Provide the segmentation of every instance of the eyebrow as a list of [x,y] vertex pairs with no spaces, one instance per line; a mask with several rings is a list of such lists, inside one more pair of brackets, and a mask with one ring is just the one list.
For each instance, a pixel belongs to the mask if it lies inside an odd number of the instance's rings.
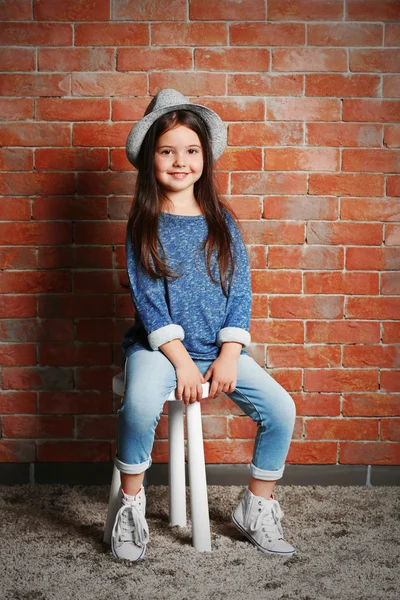
[[[160,145],[162,146],[157,146],[157,148],[175,148],[174,146],[170,145]],[[193,145],[186,146],[186,148],[193,147],[201,148],[202,147],[196,144],[191,144]]]

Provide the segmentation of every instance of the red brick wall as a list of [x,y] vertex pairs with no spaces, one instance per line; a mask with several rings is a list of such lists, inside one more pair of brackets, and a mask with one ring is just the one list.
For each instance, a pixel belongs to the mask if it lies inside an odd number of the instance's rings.
[[[1,3],[0,60],[1,211],[0,236],[1,335],[0,462],[71,461],[109,461],[114,456],[117,402],[110,390],[112,376],[119,371],[122,334],[133,318],[131,302],[120,282],[125,279],[124,234],[136,174],[125,157],[124,144],[132,124],[141,117],[150,97],[163,87],[172,87],[218,111],[228,125],[229,147],[218,163],[221,191],[229,196],[241,220],[251,259],[254,297],[252,331],[254,357],[292,393],[297,405],[298,419],[288,461],[294,463],[395,464],[399,462],[400,338],[399,266],[400,262],[400,74],[400,3],[396,0],[248,0],[94,1],[10,0]],[[250,460],[256,426],[225,397],[203,403],[207,462],[243,463]],[[165,416],[159,425],[153,460],[166,461]]]

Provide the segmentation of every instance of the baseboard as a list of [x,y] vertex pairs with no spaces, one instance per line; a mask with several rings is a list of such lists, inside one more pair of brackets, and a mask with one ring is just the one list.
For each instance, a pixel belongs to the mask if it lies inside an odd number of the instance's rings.
[[[0,463],[0,485],[37,484],[96,485],[110,484],[112,474],[113,462],[105,463],[24,463],[20,464],[10,463]],[[283,477],[280,481],[280,485],[363,486],[400,486],[400,466],[334,465],[287,465]],[[223,465],[219,464],[206,464],[207,481],[208,485],[235,485],[244,486],[248,484],[250,472],[248,464]],[[168,464],[157,464],[153,463],[146,473],[145,485],[168,485]]]

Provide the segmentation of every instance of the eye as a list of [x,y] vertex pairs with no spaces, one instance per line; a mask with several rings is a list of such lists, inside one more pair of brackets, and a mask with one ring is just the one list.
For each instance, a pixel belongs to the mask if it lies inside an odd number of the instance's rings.
[[169,149],[165,149],[161,151],[161,155],[162,154],[170,153],[172,151]]
[[189,149],[189,153],[198,153],[198,150],[194,148],[190,148],[192,149]]

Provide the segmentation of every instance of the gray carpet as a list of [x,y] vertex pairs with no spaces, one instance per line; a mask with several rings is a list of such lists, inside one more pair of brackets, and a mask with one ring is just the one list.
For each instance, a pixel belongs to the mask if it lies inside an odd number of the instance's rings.
[[145,560],[139,564],[116,560],[102,542],[109,490],[108,486],[21,485],[17,486],[0,486],[0,571],[0,598],[6,600],[145,600],[250,599],[323,600],[327,599],[386,600],[399,598],[400,571],[399,566],[400,512],[399,487],[279,487],[276,495],[285,513],[283,525],[286,538],[297,547],[298,553],[291,558],[265,555],[255,549],[231,524],[230,516],[244,487],[209,486],[209,497],[213,553],[197,553],[192,546],[190,528],[170,527],[168,520],[168,489],[164,486],[150,486],[147,491],[150,538]]

